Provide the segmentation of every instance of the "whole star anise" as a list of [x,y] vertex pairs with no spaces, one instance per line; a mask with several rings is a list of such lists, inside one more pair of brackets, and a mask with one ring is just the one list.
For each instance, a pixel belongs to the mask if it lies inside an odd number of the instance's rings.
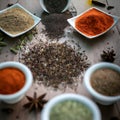
[[36,111],[39,110],[41,111],[45,103],[47,103],[47,100],[44,100],[44,98],[46,95],[46,93],[43,94],[38,97],[37,98],[37,94],[38,93],[34,92],[34,96],[32,96],[34,97],[26,96],[29,102],[23,105],[23,107],[29,109],[29,111],[36,110]]
[[114,62],[115,58],[116,55],[114,50],[109,48],[105,51],[104,49],[103,52],[101,55],[102,61],[109,62]]

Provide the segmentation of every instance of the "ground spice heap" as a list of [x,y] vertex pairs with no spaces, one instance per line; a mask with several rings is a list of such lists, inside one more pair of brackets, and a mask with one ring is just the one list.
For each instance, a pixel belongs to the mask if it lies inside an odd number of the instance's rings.
[[81,52],[76,53],[74,49],[64,43],[65,44],[50,43],[52,44],[43,44],[45,45],[38,44],[29,50],[29,52],[25,53],[22,54],[22,58],[19,60],[28,66],[31,70],[35,79],[43,82],[44,84],[45,85],[54,87],[58,87],[59,84],[63,82],[66,83],[73,83],[74,81],[72,77],[76,77],[82,72],[89,66],[88,59],[84,52],[83,53]]
[[105,31],[110,27],[111,27],[114,21],[113,22],[113,18],[104,13],[101,13],[103,12],[97,10],[97,9],[94,8],[90,10],[85,13],[81,16],[76,19],[75,23],[75,27],[81,32],[89,36],[94,36],[101,33]]
[[68,2],[68,0],[44,0],[44,3],[47,10],[48,11],[51,13],[58,13],[62,12],[65,8]]
[[95,71],[91,77],[91,84],[94,89],[98,92],[104,95],[111,96],[113,96],[120,95],[120,73],[119,73],[116,71],[111,69],[105,68],[103,69],[99,69]]
[[18,91],[24,86],[25,82],[25,77],[24,73],[19,70],[15,68],[2,68],[4,69],[0,69],[0,94],[12,94],[17,92]]
[[71,13],[67,12],[69,13],[63,13],[59,14],[55,13],[47,15],[43,17],[42,16],[42,21],[41,22],[45,25],[45,29],[47,33],[47,36],[52,39],[56,38],[60,38],[63,34],[64,33],[64,29],[69,25],[67,21],[68,18],[72,17]]
[[17,34],[26,30],[31,27],[34,23],[34,21],[32,17],[30,15],[20,8],[12,8],[10,9],[5,12],[1,14],[0,15],[0,27],[6,31],[12,34]]

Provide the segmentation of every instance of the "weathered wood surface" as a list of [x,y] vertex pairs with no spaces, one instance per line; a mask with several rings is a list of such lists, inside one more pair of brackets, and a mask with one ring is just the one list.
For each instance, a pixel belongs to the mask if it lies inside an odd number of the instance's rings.
[[[120,42],[120,20],[117,25],[111,30],[105,34],[97,38],[90,40],[77,33],[72,29],[67,36],[67,39],[72,39],[76,41],[86,52],[87,55],[91,63],[94,64],[98,62],[100,62],[100,55],[102,52],[104,50],[109,47],[113,47],[116,53],[116,58],[114,63],[118,65],[120,65],[120,48],[119,50]],[[29,113],[27,110],[23,109],[23,104],[27,102],[27,99],[24,97],[19,103],[12,105],[8,105],[2,102],[0,104],[0,120],[40,120],[40,113],[37,114],[33,113]],[[117,103],[113,105],[107,106],[105,106],[99,105],[102,115],[102,120],[111,120],[109,119],[113,116],[117,116],[120,120],[120,102]],[[40,86],[36,84],[33,84],[33,85],[29,91],[28,90],[27,95],[32,96],[35,90],[39,96],[40,95],[46,92],[47,92],[46,100],[47,98],[48,100],[59,94],[65,93],[63,92],[65,91],[57,90],[49,90],[44,87],[45,86]],[[9,48],[13,45],[14,45],[18,38],[14,38],[6,37],[6,40],[8,44],[2,51],[0,55],[0,62],[17,60],[15,59],[17,57],[12,53],[10,52]],[[19,3],[25,7],[27,9],[33,13],[37,13],[35,14],[40,17],[43,11],[39,3],[39,0],[19,0]],[[85,10],[91,7],[88,3],[88,0],[72,0],[72,4],[73,4],[77,11],[77,14],[79,14]],[[114,15],[116,15],[120,17],[120,10],[119,8],[120,4],[120,0],[108,0],[108,2],[109,4],[114,6],[115,8],[111,10],[108,11],[106,8],[98,7],[99,8]],[[82,84],[79,84],[78,88],[75,91],[69,88],[67,88],[66,87],[65,92],[70,93],[75,93],[79,94],[84,95],[91,98],[91,97],[84,88]],[[16,3],[17,0],[0,0],[0,10],[6,8],[7,4],[10,3]],[[10,107],[14,109],[13,113],[9,114],[2,112],[2,108],[6,108]],[[102,2],[106,3],[106,0],[99,0]],[[40,23],[37,28],[40,29],[41,25],[41,23]]]

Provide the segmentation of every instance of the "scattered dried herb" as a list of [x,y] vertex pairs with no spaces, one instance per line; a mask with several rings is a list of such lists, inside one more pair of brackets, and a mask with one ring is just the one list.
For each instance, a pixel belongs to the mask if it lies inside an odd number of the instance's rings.
[[41,95],[37,98],[37,94],[35,91],[34,94],[33,98],[29,96],[26,96],[29,102],[23,105],[23,107],[29,109],[30,113],[32,110],[37,110],[35,111],[40,110],[41,111],[45,103],[47,103],[47,100],[44,100],[44,98],[46,95],[46,93]]
[[92,0],[92,4],[102,7],[103,7],[107,6],[105,4],[95,0]]
[[19,50],[22,50],[20,49],[28,43],[26,42],[30,42],[37,33],[37,31],[35,27],[34,29],[33,29],[25,34],[21,36],[19,36],[19,40],[10,48],[10,51],[15,54],[17,54]]
[[7,44],[4,40],[5,38],[3,33],[1,31],[0,33],[0,55],[1,53],[1,52],[3,48],[3,47],[7,46]]
[[14,112],[15,111],[11,108],[2,108],[1,111],[6,114],[10,114]]
[[116,54],[113,48],[107,48],[107,50],[103,50],[102,54],[101,55],[102,61],[109,62],[114,62]]
[[51,13],[58,13],[62,12],[65,8],[68,2],[68,0],[44,0],[44,3],[47,10],[48,11]]
[[57,13],[50,14],[43,17],[42,16],[42,21],[41,22],[45,25],[45,29],[47,33],[48,37],[50,37],[52,39],[56,38],[60,38],[64,33],[64,29],[69,25],[67,21],[67,19],[71,17],[72,16],[70,12],[66,12],[66,13],[57,14]]
[[87,69],[89,65],[87,55],[86,57],[85,52],[79,51],[77,52],[72,48],[65,43],[61,44],[54,43],[48,44],[44,44],[38,44],[29,49],[28,52],[22,53],[22,58],[21,56],[20,62],[24,63],[25,64],[30,68],[33,74],[35,80],[42,81],[44,85],[48,86],[57,87],[58,87],[59,84],[63,82],[64,83],[74,83],[73,77],[75,77],[79,76],[81,72],[82,72]]

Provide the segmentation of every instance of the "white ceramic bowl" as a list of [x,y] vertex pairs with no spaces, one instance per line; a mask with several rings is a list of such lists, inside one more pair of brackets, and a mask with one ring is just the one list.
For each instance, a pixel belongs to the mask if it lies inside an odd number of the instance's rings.
[[12,61],[10,61],[6,62],[0,63],[0,69],[7,68],[7,67],[11,67],[16,68],[20,70],[24,73],[26,78],[25,85],[22,87],[24,88],[22,88],[17,92],[13,94],[10,94],[6,95],[0,94],[0,100],[4,101],[4,102],[12,104],[18,102],[23,98],[25,94],[29,89],[31,86],[33,81],[33,77],[31,72],[28,68],[28,67],[21,63]]
[[120,95],[118,96],[106,96],[99,93],[93,89],[90,83],[90,80],[92,73],[99,69],[106,68],[107,68],[118,71],[119,74],[120,72],[120,67],[117,65],[110,63],[104,62],[100,62],[102,63],[98,63],[94,65],[89,68],[88,69],[85,74],[84,77],[84,83],[85,87],[90,94],[92,95],[96,102],[97,102],[104,105],[109,105],[116,102],[116,101],[120,101]]
[[26,9],[18,3],[17,3],[13,5],[12,6],[0,11],[0,14],[4,13],[4,12],[13,8],[20,8],[30,15],[33,19],[34,20],[34,24],[29,28],[24,31],[20,32],[16,34],[12,34],[8,32],[5,30],[3,30],[5,29],[0,27],[1,32],[2,31],[9,36],[15,38],[13,37],[17,37],[29,31],[33,28],[40,22],[41,18],[38,17],[33,14]]
[[[40,2],[40,6],[41,4],[42,9],[48,13],[50,13],[46,8],[45,3],[44,5],[44,0],[39,0]],[[65,7],[61,12],[65,12],[68,8],[71,1],[72,0],[68,0],[68,2],[66,6]]]
[[[78,15],[69,19],[67,19],[68,23],[79,33],[87,38],[92,39],[100,36],[106,33],[107,32],[116,25],[119,19],[119,17],[114,15],[109,14],[106,12],[99,9],[95,7],[92,7],[90,8]],[[75,22],[78,17],[82,16],[82,15],[92,9],[95,9],[107,15],[112,17],[113,19],[113,24],[107,29],[103,32],[99,34],[97,34],[93,36],[89,36],[78,30],[75,26]]]
[[58,103],[68,100],[73,100],[81,103],[85,105],[92,111],[93,115],[93,120],[101,120],[101,114],[99,110],[99,109],[96,104],[89,99],[87,97],[75,94],[70,93],[66,93],[66,94],[59,95],[55,97],[48,102],[43,109],[42,113],[41,114],[41,120],[50,120],[49,115],[50,117],[50,112],[53,106],[54,106]]

